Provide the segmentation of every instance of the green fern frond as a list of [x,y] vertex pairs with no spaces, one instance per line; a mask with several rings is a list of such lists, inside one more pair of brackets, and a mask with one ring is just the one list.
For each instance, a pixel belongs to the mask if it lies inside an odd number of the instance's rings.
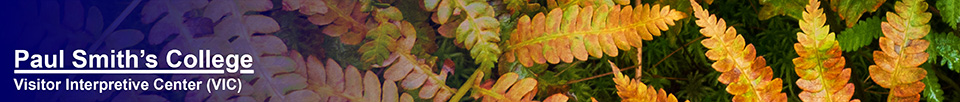
[[862,21],[861,21],[851,28],[845,30],[840,32],[837,39],[838,40],[842,50],[845,52],[849,52],[856,51],[864,46],[869,45],[877,39],[882,35],[882,31],[880,27],[881,19],[877,17],[872,17]]
[[956,0],[936,0],[936,7],[940,12],[940,14],[943,20],[942,19],[943,22],[948,24],[953,28],[957,28],[958,23],[960,23],[960,6],[957,6],[957,4],[960,4],[960,1]]
[[940,64],[956,72],[960,73],[960,37],[951,33],[933,33],[928,35],[926,39],[932,42],[927,51],[930,55],[927,63],[935,63],[938,56],[943,58],[940,60]]

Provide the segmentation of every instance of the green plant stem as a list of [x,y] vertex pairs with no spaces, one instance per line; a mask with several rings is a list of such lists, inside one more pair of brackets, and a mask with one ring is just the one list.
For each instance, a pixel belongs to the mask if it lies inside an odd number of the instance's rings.
[[[948,83],[948,84],[952,86],[950,87],[956,88],[960,88],[960,85],[959,85],[956,83],[949,77],[943,74],[946,74],[944,73],[936,73],[937,77],[939,77],[939,81]],[[942,71],[938,71],[936,72],[940,72]],[[941,87],[942,89],[944,88],[942,87]]]
[[[593,79],[605,76],[612,74],[613,74],[613,72],[610,72],[602,74],[589,77],[581,79],[570,81],[564,84],[567,85],[580,82]],[[638,67],[640,66],[638,65],[634,65],[636,66],[632,66],[621,69],[621,71],[624,71],[637,68]]]
[[458,102],[473,86],[474,82],[476,79],[476,77],[481,77],[483,76],[478,76],[478,71],[485,71],[490,69],[490,67],[481,67],[474,71],[474,73],[472,73],[466,82],[462,85],[461,86],[453,96],[453,97],[450,98],[449,102]]

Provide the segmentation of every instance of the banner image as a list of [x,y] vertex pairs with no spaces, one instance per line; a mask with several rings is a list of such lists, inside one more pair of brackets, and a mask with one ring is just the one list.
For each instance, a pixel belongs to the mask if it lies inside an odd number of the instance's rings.
[[11,0],[0,2],[0,61],[1,101],[20,102],[682,102],[947,102],[960,100],[960,56],[960,0]]

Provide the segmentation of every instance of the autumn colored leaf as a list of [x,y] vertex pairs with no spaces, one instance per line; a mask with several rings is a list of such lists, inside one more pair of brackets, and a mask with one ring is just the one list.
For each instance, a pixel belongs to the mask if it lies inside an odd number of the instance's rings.
[[621,97],[623,102],[678,102],[677,98],[672,94],[666,93],[663,89],[655,90],[652,86],[648,86],[642,82],[638,79],[642,76],[636,76],[635,75],[636,79],[632,79],[627,76],[622,74],[617,66],[613,62],[609,62],[614,74],[614,78],[613,79],[616,84],[617,94]]
[[759,0],[759,1],[763,6],[757,15],[760,20],[766,20],[771,18],[775,16],[782,15],[798,19],[801,19],[802,14],[804,6],[807,3],[803,1],[805,0]]
[[[402,14],[394,7],[390,7],[383,9],[378,9],[376,13],[376,21],[380,22],[377,27],[371,29],[367,33],[366,38],[370,40],[362,45],[358,51],[358,52],[362,54],[361,58],[365,63],[376,64],[383,64],[391,52],[409,53],[416,40],[416,31],[412,24],[402,20]],[[400,44],[395,42],[401,41],[401,37],[404,38]]]
[[926,76],[927,72],[918,66],[924,63],[927,59],[928,55],[925,51],[930,44],[927,40],[921,39],[929,33],[931,26],[927,24],[931,18],[931,13],[927,12],[928,4],[921,0],[905,0],[896,2],[896,13],[891,12],[887,12],[887,22],[883,22],[881,25],[884,36],[879,39],[880,51],[874,51],[873,55],[877,65],[872,65],[869,67],[870,75],[874,82],[885,88],[890,88],[890,93],[888,97],[888,101],[919,101],[920,96],[919,93],[924,89],[925,85],[920,80]]
[[[545,4],[535,3],[530,3],[530,1],[526,0],[504,0],[504,2],[506,6],[505,8],[512,13],[516,13],[533,12],[537,12],[540,10],[542,10],[542,6],[540,6]],[[551,2],[555,2],[557,1],[551,0],[547,0],[548,4]],[[607,0],[595,0],[598,1],[609,1]],[[517,12],[520,11],[522,12]]]
[[[434,12],[431,18],[432,21],[442,26],[436,31],[445,37],[454,37],[457,45],[470,50],[470,56],[475,60],[474,63],[479,64],[479,69],[487,69],[495,67],[495,64],[498,62],[502,52],[500,46],[500,21],[494,17],[497,11],[485,0],[424,0],[424,8],[428,11]],[[457,94],[453,95],[452,100],[460,100],[470,88],[460,88],[462,89],[456,90]],[[464,83],[461,87],[470,87],[470,82],[475,79],[469,79],[468,83]],[[477,73],[469,75],[473,77],[477,76]]]
[[830,0],[830,3],[832,10],[837,12],[842,19],[846,21],[845,23],[847,27],[851,27],[858,22],[861,15],[866,12],[873,12],[877,10],[886,0]]
[[724,84],[729,84],[726,88],[727,92],[734,95],[733,101],[755,101],[782,102],[786,102],[786,93],[781,93],[782,87],[782,80],[779,78],[773,78],[773,73],[771,68],[767,66],[765,59],[761,56],[756,56],[755,47],[751,44],[744,45],[744,38],[732,27],[728,27],[723,19],[718,19],[716,15],[712,15],[693,0],[690,0],[691,4],[694,9],[694,15],[697,19],[696,22],[701,28],[700,32],[708,38],[701,41],[704,46],[709,49],[705,54],[710,60],[717,61],[712,64],[714,69],[722,73],[717,80]]
[[[445,101],[453,94],[453,90],[444,84],[446,72],[439,75],[433,74],[433,62],[415,59],[412,55],[396,55],[397,59],[392,61],[387,73],[397,73],[392,71],[405,69],[409,72],[416,72],[409,74],[383,74],[395,76],[384,76],[385,80],[381,81],[380,76],[370,70],[362,71],[352,66],[343,67],[333,59],[321,60],[314,56],[304,57],[294,50],[288,50],[283,41],[273,35],[258,35],[251,38],[251,46],[257,46],[257,55],[261,59],[257,62],[256,75],[251,79],[244,79],[246,86],[253,86],[253,88],[245,89],[251,91],[244,91],[240,93],[214,94],[193,93],[192,100],[209,101],[275,101],[298,102],[319,101],[323,102],[334,101],[378,102],[382,101],[389,102],[404,101],[408,102],[414,99],[405,91],[400,90],[400,85],[407,85],[413,83],[420,83],[413,87],[403,86],[402,88],[409,90],[418,90],[419,99],[427,99],[437,101]],[[425,76],[418,82],[408,78],[404,79],[403,76]],[[399,79],[391,79],[399,76]],[[395,53],[399,54],[408,54],[406,53]]]
[[445,101],[453,94],[453,90],[443,83],[447,74],[443,73],[439,75],[434,74],[430,69],[427,63],[418,61],[409,55],[398,55],[401,57],[388,68],[386,73],[396,73],[405,72],[402,74],[384,74],[382,84],[379,78],[376,74],[369,70],[364,73],[361,73],[351,66],[347,68],[341,68],[339,64],[331,59],[327,60],[325,65],[314,57],[308,57],[306,62],[310,86],[308,88],[318,93],[317,97],[320,97],[320,101],[355,101],[368,102],[373,101],[377,102],[382,101],[386,102],[407,101],[412,101],[414,97],[399,89],[410,90],[419,90],[412,93],[418,95],[417,99],[428,99],[436,102],[441,101]]
[[402,89],[407,90],[420,90],[417,92],[411,94],[416,94],[421,99],[431,99],[435,102],[447,101],[453,94],[456,89],[451,88],[445,84],[446,77],[448,76],[448,73],[442,73],[438,74],[434,73],[433,69],[436,69],[433,62],[426,61],[419,61],[414,56],[407,53],[393,53],[400,57],[391,65],[384,73],[385,82],[399,82]]
[[568,102],[566,101],[570,98],[568,96],[561,94],[557,93],[559,94],[554,94],[550,96],[543,100],[545,101],[542,102]]
[[438,28],[438,32],[445,37],[454,37],[457,44],[463,44],[466,49],[470,50],[470,56],[476,60],[475,63],[479,64],[481,68],[492,68],[498,61],[499,57],[502,52],[498,44],[500,41],[500,22],[495,17],[495,9],[484,0],[424,0],[424,6],[427,11],[434,11],[432,19],[435,23],[441,24],[441,28]]
[[392,83],[385,82],[381,84],[378,77],[372,71],[366,71],[362,77],[361,74],[357,69],[352,66],[348,66],[347,68],[343,68],[336,62],[328,58],[325,65],[313,56],[307,58],[307,69],[308,73],[318,73],[316,74],[308,74],[307,79],[310,86],[307,88],[318,94],[311,97],[319,97],[318,101],[380,101],[380,99],[390,99],[388,98],[381,98],[390,96],[397,97],[397,90],[389,91],[387,87]]
[[797,33],[798,43],[794,43],[794,48],[800,57],[792,59],[796,66],[795,71],[800,78],[796,82],[797,86],[805,91],[798,94],[801,100],[809,102],[821,102],[860,101],[857,99],[850,100],[854,92],[854,84],[850,83],[845,83],[850,79],[851,73],[851,68],[844,68],[845,60],[841,55],[840,46],[836,40],[836,34],[829,32],[829,25],[824,25],[826,21],[826,16],[820,8],[820,2],[816,0],[809,0],[809,5],[807,5],[803,14],[803,19],[801,19],[799,25],[802,31]]
[[595,7],[604,6],[623,6],[630,5],[631,0],[546,0],[546,9],[567,8],[571,6],[597,6]]
[[[475,82],[472,89],[474,93],[472,97],[485,102],[531,102],[533,98],[537,93],[536,87],[538,86],[538,82],[536,79],[528,77],[529,78],[521,78],[517,73],[510,72],[502,75],[491,85],[480,85],[481,82]],[[546,98],[543,102],[565,102],[570,98],[565,95],[561,94],[555,94]],[[475,81],[481,81],[482,76],[483,72],[478,72],[481,77],[474,77],[478,80]],[[493,81],[487,81],[492,83]]]
[[586,60],[588,56],[601,57],[605,54],[609,56],[618,56],[618,50],[629,50],[633,48],[642,46],[642,40],[652,40],[654,36],[658,36],[676,21],[685,18],[685,14],[670,8],[670,6],[650,5],[645,4],[637,7],[626,6],[622,8],[618,6],[586,6],[582,8],[578,6],[572,6],[562,9],[554,9],[546,14],[540,13],[532,17],[524,16],[517,20],[517,28],[508,41],[505,57],[508,62],[518,61],[525,66],[530,66],[534,64],[568,62],[572,62],[575,58],[579,60]]

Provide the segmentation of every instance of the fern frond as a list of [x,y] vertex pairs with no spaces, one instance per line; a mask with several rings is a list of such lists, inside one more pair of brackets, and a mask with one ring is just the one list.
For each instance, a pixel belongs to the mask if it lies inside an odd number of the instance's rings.
[[614,74],[613,80],[617,84],[616,87],[618,91],[617,94],[621,97],[623,102],[678,102],[677,98],[672,94],[668,94],[662,89],[657,90],[652,87],[647,85],[640,81],[640,76],[636,76],[638,79],[632,79],[626,76],[621,73],[619,68],[613,63],[608,61]]
[[[475,82],[475,85],[473,85],[473,89],[475,93],[473,97],[477,99],[482,99],[483,102],[497,102],[501,101],[508,102],[516,102],[527,101],[531,100],[536,93],[536,87],[538,83],[537,79],[531,78],[526,78],[520,79],[519,75],[511,72],[501,75],[491,87],[481,87],[480,82]],[[478,80],[475,81],[480,81],[481,77],[474,77]],[[477,72],[482,76],[483,72]]]
[[840,44],[841,49],[845,52],[850,52],[859,50],[861,47],[869,45],[878,39],[882,34],[880,25],[882,21],[882,19],[878,17],[871,17],[859,22],[852,27],[840,32],[837,36],[838,43]]
[[[482,80],[484,72],[476,72],[481,75],[478,77],[474,77],[475,81],[478,81],[472,87],[473,92],[474,92],[472,97],[476,99],[482,99],[482,102],[536,102],[532,100],[537,93],[537,89],[538,83],[537,79],[533,78],[522,78],[521,80],[518,74],[512,72],[503,74],[497,79],[495,83],[487,81],[494,84],[486,84],[487,86],[480,85],[480,80]],[[565,102],[570,98],[565,95],[559,93],[550,96],[545,99],[544,98],[544,102]]]
[[951,27],[956,29],[958,24],[960,24],[960,6],[957,6],[957,4],[960,4],[960,1],[954,0],[936,0],[936,6],[937,10],[940,10],[940,15],[943,19],[942,22],[946,23],[951,26]]
[[365,63],[376,64],[381,64],[388,57],[391,52],[408,53],[410,49],[401,46],[407,45],[408,46],[414,45],[412,44],[395,43],[400,41],[401,36],[408,38],[416,38],[416,31],[412,24],[403,20],[402,15],[397,7],[389,7],[387,8],[376,10],[375,19],[378,23],[376,27],[369,30],[366,34],[366,38],[370,40],[362,45],[357,51],[362,54],[361,58]]
[[[799,94],[801,100],[809,102],[830,102],[851,101],[854,92],[854,84],[846,82],[850,79],[851,72],[851,68],[844,68],[845,60],[841,53],[840,47],[835,39],[836,35],[829,31],[829,25],[824,25],[827,17],[823,14],[823,10],[819,8],[820,2],[815,0],[809,0],[809,5],[805,8],[806,10],[803,14],[803,18],[799,22],[802,32],[797,33],[798,38],[798,43],[794,44],[794,48],[800,57],[793,59],[793,62],[796,66],[795,70],[800,78],[796,83],[804,91]],[[859,102],[858,98],[853,100]]]
[[933,43],[928,47],[927,51],[930,55],[927,63],[936,63],[938,58],[936,57],[942,57],[939,62],[941,66],[944,66],[953,71],[960,73],[960,38],[953,33],[932,33],[927,36],[926,39]]
[[621,6],[630,5],[630,1],[628,0],[546,0],[546,4],[545,5],[547,10],[558,8],[567,8],[571,6],[599,6],[603,5],[610,6]]
[[925,87],[922,93],[922,97],[928,102],[943,102],[945,98],[943,95],[944,91],[941,87],[939,80],[936,74],[937,74],[938,69],[929,64],[926,65],[922,66],[928,73],[926,74],[926,78],[925,78],[921,80],[925,85]]
[[[456,43],[463,44],[466,49],[470,50],[470,56],[476,60],[475,63],[480,64],[480,68],[492,68],[498,62],[499,56],[502,52],[498,44],[500,41],[500,22],[495,18],[495,9],[484,0],[424,0],[424,6],[429,11],[436,11],[432,20],[437,23],[442,25],[441,29],[456,29],[454,30],[440,30],[440,33],[446,37],[450,37],[449,33],[455,33]],[[461,18],[450,18],[452,17],[463,17]]]
[[700,32],[708,38],[701,41],[702,44],[709,49],[705,54],[709,59],[717,61],[711,65],[716,70],[722,73],[717,80],[724,84],[728,84],[726,91],[734,95],[733,101],[759,101],[786,102],[786,93],[781,93],[782,87],[782,80],[779,78],[773,78],[773,73],[771,68],[766,65],[765,59],[761,56],[756,56],[756,52],[752,44],[744,45],[744,41],[743,37],[739,35],[733,27],[728,27],[723,19],[719,19],[714,15],[710,14],[693,0],[690,0],[691,4],[694,9],[694,16],[699,19],[695,22],[702,28]]
[[574,58],[585,61],[589,56],[602,57],[604,53],[610,56],[618,56],[618,48],[622,50],[629,50],[633,47],[642,47],[641,40],[652,40],[652,36],[658,36],[677,20],[685,18],[684,13],[672,9],[668,6],[652,5],[645,4],[637,7],[603,6],[586,6],[582,8],[574,5],[564,9],[554,9],[547,14],[539,13],[531,18],[525,15],[519,19],[516,28],[515,33],[511,34],[506,51],[505,57],[508,62],[520,61],[525,66],[530,66],[534,64],[568,62],[572,62]]
[[[434,22],[442,25],[437,32],[446,37],[451,37],[452,33],[455,33],[455,43],[459,44],[463,44],[466,49],[470,50],[470,56],[474,58],[476,64],[479,64],[478,70],[488,70],[494,67],[498,61],[502,52],[499,45],[500,40],[500,22],[494,17],[496,10],[484,0],[424,0],[424,7],[429,11],[436,11],[433,17],[431,17]],[[461,86],[462,88],[452,97],[450,102],[458,101],[464,96],[471,86],[474,79],[470,78]],[[469,77],[476,77],[478,73],[474,73]],[[456,15],[461,15],[455,17],[463,17],[461,18],[450,18]]]
[[450,98],[450,97],[456,89],[452,89],[444,83],[449,73],[443,73],[437,74],[431,69],[434,69],[431,63],[418,61],[413,55],[398,53],[393,54],[397,54],[398,58],[384,73],[385,82],[399,82],[401,87],[406,90],[415,90],[419,89],[419,92],[414,93],[422,99],[431,99],[435,102],[440,102],[445,101]]
[[920,96],[919,93],[924,89],[925,85],[920,80],[925,78],[927,72],[918,66],[924,63],[927,59],[929,55],[925,52],[930,43],[922,38],[927,35],[930,30],[930,25],[927,24],[932,16],[931,13],[927,12],[928,4],[921,0],[905,0],[896,2],[895,8],[896,13],[891,12],[887,12],[887,21],[881,24],[884,36],[879,39],[880,51],[874,51],[873,55],[877,65],[871,65],[869,68],[870,75],[874,82],[885,88],[891,88],[888,101],[919,101]]
[[[344,101],[369,102],[377,102],[381,101],[388,102],[395,102],[399,100],[415,100],[408,92],[419,95],[415,98],[426,100],[432,100],[436,102],[445,101],[453,94],[453,89],[446,86],[444,81],[447,75],[446,73],[434,74],[426,63],[417,61],[410,55],[398,55],[398,59],[385,71],[382,83],[377,75],[371,71],[367,71],[362,73],[352,66],[345,68],[341,68],[339,64],[331,59],[326,60],[325,64],[313,56],[306,58],[306,75],[309,86],[305,86],[317,93],[318,100],[322,102],[331,101],[335,102]],[[401,88],[405,90],[419,90],[417,91],[402,91]]]

